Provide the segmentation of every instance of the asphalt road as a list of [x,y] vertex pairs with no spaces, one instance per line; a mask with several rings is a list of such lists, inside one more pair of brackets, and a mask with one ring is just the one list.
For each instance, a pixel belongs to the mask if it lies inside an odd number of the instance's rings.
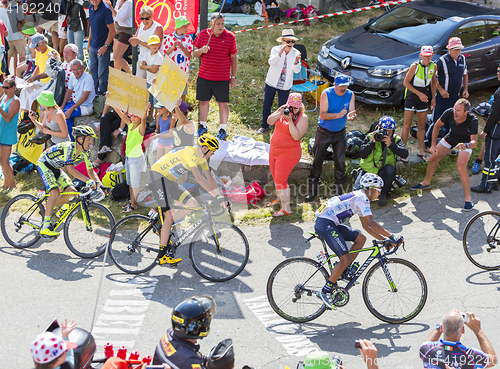
[[[234,342],[237,369],[246,364],[259,368],[279,368],[281,364],[294,369],[307,352],[319,349],[341,355],[346,368],[363,368],[364,364],[353,344],[356,338],[370,339],[377,347],[381,368],[422,368],[418,355],[418,348],[446,312],[454,308],[475,312],[482,322],[483,329],[495,348],[500,352],[500,321],[498,317],[500,271],[483,271],[470,263],[463,252],[461,240],[464,227],[472,216],[483,210],[496,209],[500,199],[497,193],[486,195],[474,195],[473,199],[477,204],[472,212],[462,213],[463,193],[459,184],[449,188],[437,189],[373,212],[375,218],[393,233],[405,235],[406,251],[398,251],[397,257],[405,258],[419,267],[426,277],[429,293],[426,305],[420,315],[408,323],[397,325],[386,324],[370,314],[363,302],[360,284],[351,289],[349,304],[335,311],[329,311],[309,324],[293,324],[280,319],[267,304],[265,285],[270,272],[282,259],[302,255],[313,257],[319,249],[319,241],[306,244],[307,232],[314,228],[311,222],[282,225],[266,225],[242,228],[251,243],[250,259],[246,268],[237,279],[217,284],[201,279],[194,271],[187,257],[187,246],[179,253],[184,260],[177,269],[155,267],[149,274],[135,277],[121,273],[109,260],[105,263],[103,280],[99,288],[103,259],[86,260],[76,257],[66,248],[62,237],[51,243],[40,243],[28,249],[18,251],[0,240],[0,293],[1,303],[0,368],[17,368],[32,366],[29,349],[31,341],[54,319],[74,318],[80,327],[90,330],[97,294],[100,290],[93,330],[101,357],[104,343],[111,342],[117,347],[123,344],[142,355],[153,354],[156,344],[169,326],[171,309],[185,298],[195,294],[210,294],[217,301],[217,313],[213,321],[210,335],[200,343],[205,354],[220,340],[230,337]],[[466,345],[478,346],[474,333],[467,331],[462,340]],[[350,225],[361,227],[357,219]],[[480,179],[476,176],[472,178],[473,185]]]

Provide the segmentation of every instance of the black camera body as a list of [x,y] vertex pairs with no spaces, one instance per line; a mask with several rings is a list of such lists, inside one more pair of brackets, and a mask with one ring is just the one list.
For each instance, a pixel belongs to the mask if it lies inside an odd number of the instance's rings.
[[407,181],[401,176],[400,175],[396,175],[396,179],[393,181],[392,186],[394,189],[399,188],[400,188],[406,185]]
[[290,113],[290,109],[289,107],[285,107],[283,110],[283,115],[284,115],[288,116]]
[[388,130],[384,129],[378,129],[378,130],[374,132],[373,136],[375,141],[377,142],[381,142],[383,140],[384,136],[389,136],[389,134]]

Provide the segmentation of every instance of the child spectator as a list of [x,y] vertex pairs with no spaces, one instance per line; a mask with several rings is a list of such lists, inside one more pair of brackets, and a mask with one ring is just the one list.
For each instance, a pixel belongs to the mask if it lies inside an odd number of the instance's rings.
[[[165,55],[169,57],[185,72],[189,75],[189,63],[193,50],[193,39],[187,34],[190,23],[184,15],[180,17],[175,19],[175,30],[171,35],[167,35],[164,44]],[[187,83],[185,89],[182,95],[182,100],[185,101],[187,93]]]
[[[148,40],[148,46],[150,51],[146,53],[140,65],[140,69],[145,70],[147,73],[146,79],[148,88],[156,81],[156,77],[158,73],[160,67],[163,62],[163,57],[159,51],[161,46],[160,39],[157,35],[151,35]],[[149,101],[152,108],[157,101],[150,92]],[[152,118],[153,114],[153,109],[151,109],[149,113],[149,118]]]
[[157,160],[172,150],[174,142],[173,131],[175,124],[174,119],[172,119],[172,115],[164,106],[158,103],[154,106],[156,109],[156,131],[149,137],[153,140],[158,138],[157,155]]

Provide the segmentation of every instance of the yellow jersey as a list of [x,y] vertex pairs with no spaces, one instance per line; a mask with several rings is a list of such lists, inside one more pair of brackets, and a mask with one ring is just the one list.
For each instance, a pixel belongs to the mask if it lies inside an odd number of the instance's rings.
[[188,146],[184,147],[180,147],[175,149],[166,154],[152,166],[151,170],[158,172],[168,179],[173,181],[180,177],[184,174],[192,170],[192,168],[199,166],[204,170],[208,170],[208,164],[205,158],[199,156],[197,148],[194,146]]

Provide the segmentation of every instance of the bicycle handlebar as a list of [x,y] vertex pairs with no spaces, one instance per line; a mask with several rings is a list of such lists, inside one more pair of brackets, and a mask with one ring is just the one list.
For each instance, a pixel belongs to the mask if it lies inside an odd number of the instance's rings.
[[404,249],[404,241],[399,244],[394,244],[392,240],[391,240],[387,238],[383,240],[373,240],[373,246],[377,245],[381,248],[385,248],[385,252],[382,254],[385,256],[393,254],[398,250],[401,245]]

